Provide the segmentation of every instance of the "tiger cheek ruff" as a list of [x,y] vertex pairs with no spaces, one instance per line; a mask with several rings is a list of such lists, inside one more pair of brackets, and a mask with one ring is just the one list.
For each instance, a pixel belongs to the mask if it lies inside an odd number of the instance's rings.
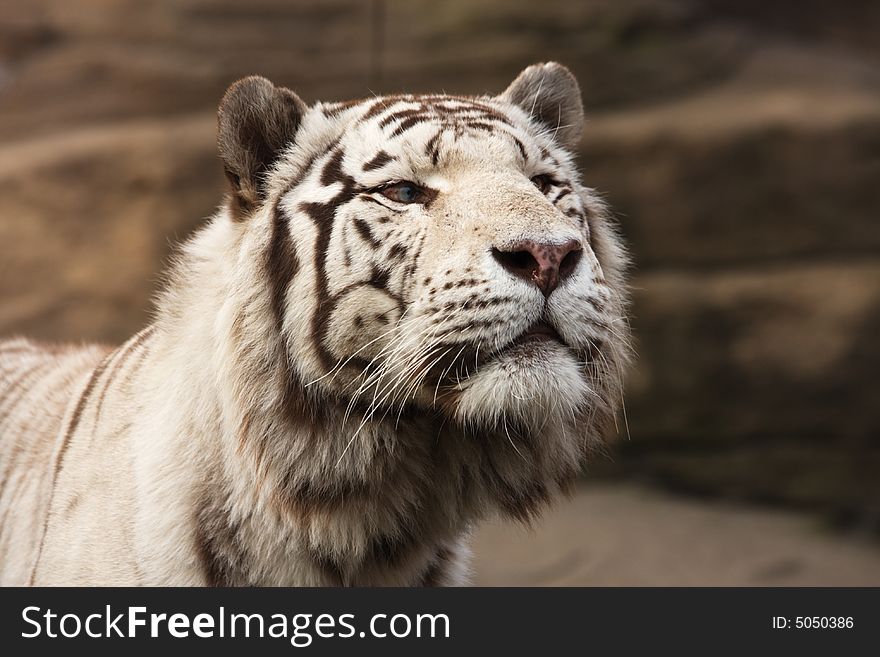
[[476,522],[492,514],[528,521],[575,482],[587,457],[602,444],[621,402],[622,378],[629,352],[625,253],[601,200],[581,182],[572,157],[583,127],[579,85],[567,69],[554,63],[528,67],[499,96],[401,95],[307,106],[295,93],[256,76],[239,81],[228,90],[219,108],[218,145],[230,187],[224,206],[179,252],[158,302],[154,322],[120,347],[48,347],[21,338],[0,343],[0,580],[2,584],[133,585],[454,585],[468,582],[467,539]]

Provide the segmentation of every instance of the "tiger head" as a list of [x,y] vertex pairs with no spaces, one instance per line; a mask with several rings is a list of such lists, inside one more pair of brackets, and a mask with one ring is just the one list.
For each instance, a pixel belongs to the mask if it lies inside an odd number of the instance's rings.
[[267,298],[292,371],[305,390],[362,408],[367,418],[409,411],[431,413],[468,431],[538,432],[554,424],[581,445],[595,437],[620,405],[622,372],[628,348],[625,278],[626,257],[601,200],[581,182],[572,156],[582,132],[583,112],[578,84],[566,67],[553,63],[529,67],[499,96],[401,95],[307,106],[295,93],[254,76],[230,87],[219,109],[219,148],[231,186],[228,216],[244,237],[262,245]]

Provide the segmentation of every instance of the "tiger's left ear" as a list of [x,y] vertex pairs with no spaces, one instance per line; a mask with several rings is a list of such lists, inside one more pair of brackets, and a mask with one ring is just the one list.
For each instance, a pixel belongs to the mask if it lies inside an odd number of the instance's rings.
[[265,200],[264,175],[293,140],[308,106],[291,90],[273,85],[268,79],[258,76],[251,76],[235,82],[226,92],[220,104],[218,114],[218,148],[232,192],[231,209],[235,218],[240,218],[257,208]]
[[580,89],[575,76],[564,66],[555,62],[531,65],[523,70],[505,91],[500,95],[500,99],[517,105],[554,136],[557,143],[570,150],[575,150],[582,136],[584,115]]

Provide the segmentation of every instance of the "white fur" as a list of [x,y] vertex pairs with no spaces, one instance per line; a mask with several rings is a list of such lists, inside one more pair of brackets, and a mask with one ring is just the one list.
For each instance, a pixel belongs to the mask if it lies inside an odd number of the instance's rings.
[[[571,154],[554,139],[557,132],[511,100],[535,96],[529,85],[539,79],[574,115],[576,84],[557,65],[548,65],[519,79],[499,98],[394,99],[368,120],[362,118],[381,98],[340,109],[318,103],[303,114],[290,144],[266,174],[262,201],[244,218],[225,206],[180,252],[150,328],[115,351],[91,349],[52,353],[18,342],[0,344],[0,452],[12,468],[0,487],[0,577],[5,584],[142,584],[397,585],[462,583],[466,577],[466,540],[472,525],[491,512],[529,518],[570,483],[620,404],[628,343],[625,255],[601,202],[579,179]],[[525,239],[555,245],[574,240],[584,247],[577,269],[546,299],[535,286],[508,273],[491,254]],[[396,206],[371,188],[394,180],[411,180],[437,192],[429,204]],[[459,123],[429,116],[397,137],[389,136],[408,114],[383,125],[383,118],[436,102],[461,113]],[[519,342],[520,336],[539,319],[552,324],[565,342]],[[337,202],[351,179],[358,187],[323,222],[308,208]],[[544,195],[529,179],[545,172],[562,182]],[[44,364],[49,379],[17,380],[34,363]],[[365,166],[382,150],[391,160],[379,168]],[[502,118],[492,130],[472,126],[496,114]],[[276,296],[277,282],[294,260],[295,270]],[[277,255],[281,237],[292,251]],[[431,155],[432,138],[439,149],[436,165]],[[327,251],[317,251],[323,233]],[[55,419],[40,420],[48,408]]]

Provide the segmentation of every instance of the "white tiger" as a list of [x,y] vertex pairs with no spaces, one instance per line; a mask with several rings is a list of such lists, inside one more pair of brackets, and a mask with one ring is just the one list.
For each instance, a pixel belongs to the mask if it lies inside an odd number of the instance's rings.
[[158,303],[154,322],[121,347],[51,348],[20,339],[0,343],[0,578],[7,585],[445,585],[467,582],[467,537],[474,524],[492,512],[527,520],[574,481],[621,403],[621,375],[628,356],[626,257],[601,201],[579,181],[571,153],[581,135],[583,115],[578,85],[566,67],[553,63],[528,67],[500,96],[403,95],[307,106],[291,91],[256,76],[239,81],[228,90],[219,109],[219,148],[232,191],[213,219],[182,248]]

